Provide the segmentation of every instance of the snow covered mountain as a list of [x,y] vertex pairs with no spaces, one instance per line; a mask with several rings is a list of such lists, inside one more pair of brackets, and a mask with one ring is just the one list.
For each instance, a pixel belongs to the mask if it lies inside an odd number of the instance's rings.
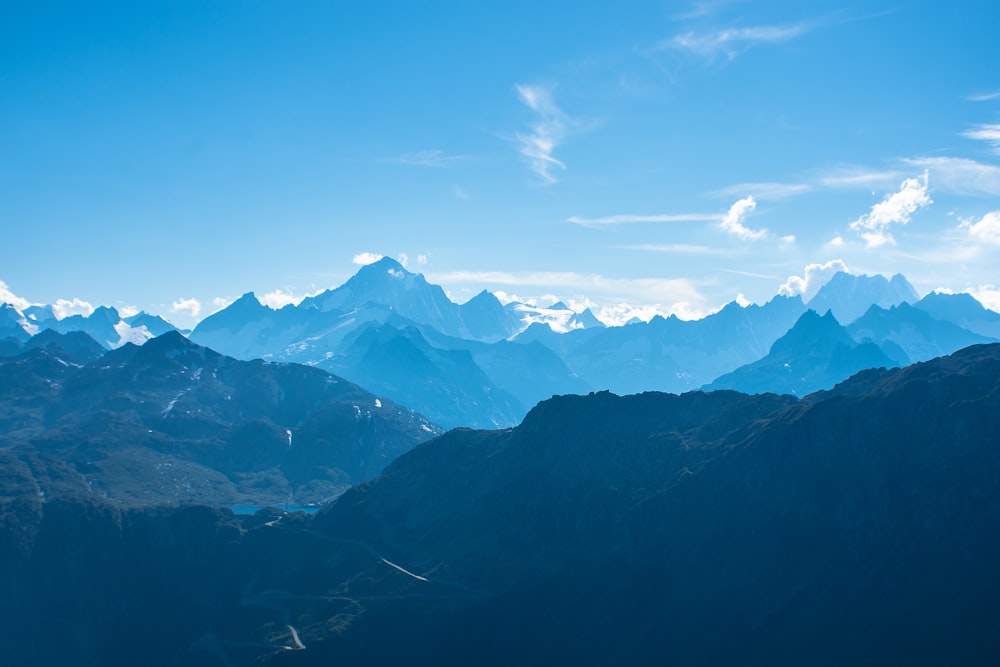
[[140,344],[156,336],[177,329],[161,317],[142,312],[123,319],[115,308],[103,306],[97,308],[89,315],[72,315],[61,319],[56,317],[51,306],[30,306],[22,312],[10,304],[1,304],[0,309],[0,340],[11,339],[25,341],[32,336],[49,329],[61,333],[84,332],[106,349],[115,349],[127,343]]

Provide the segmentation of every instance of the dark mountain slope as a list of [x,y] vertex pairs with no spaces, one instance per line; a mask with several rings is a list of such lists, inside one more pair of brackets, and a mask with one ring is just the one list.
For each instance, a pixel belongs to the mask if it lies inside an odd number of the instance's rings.
[[195,510],[115,513],[96,507],[35,501],[38,512],[18,526],[31,540],[0,539],[0,584],[11,612],[0,628],[15,665],[70,660],[105,664],[460,665],[995,664],[1000,653],[1000,533],[1000,440],[1000,345],[989,344],[903,369],[866,371],[828,391],[802,398],[715,393],[567,396],[544,401],[517,428],[492,432],[456,430],[405,453],[372,481],[353,488],[314,517],[260,515],[238,523],[228,515]]
[[94,491],[127,503],[202,502],[314,502],[332,497],[347,486],[377,474],[392,458],[440,431],[417,414],[321,370],[297,365],[237,361],[196,345],[173,331],[140,346],[126,345],[81,368],[71,366],[50,351],[38,350],[0,362],[0,401],[11,422],[0,438],[0,445],[49,453],[75,465]]

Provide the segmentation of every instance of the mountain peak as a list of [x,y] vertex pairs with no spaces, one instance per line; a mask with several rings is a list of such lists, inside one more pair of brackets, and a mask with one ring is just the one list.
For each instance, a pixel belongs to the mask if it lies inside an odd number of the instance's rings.
[[367,268],[377,268],[387,270],[394,270],[405,271],[405,267],[398,261],[388,256],[385,256],[373,263],[366,265],[359,270],[359,272],[364,270]]
[[916,302],[919,296],[907,279],[900,273],[889,279],[882,275],[855,275],[841,271],[835,274],[808,302],[808,307],[821,313],[831,309],[840,323],[849,323],[861,316],[874,304],[886,308],[905,302]]
[[853,345],[853,340],[829,308],[822,316],[812,308],[803,313],[788,332],[774,343],[771,349],[771,355],[781,354],[788,351],[796,351],[810,347],[823,348],[832,347],[838,344]]
[[161,351],[176,350],[199,349],[202,347],[191,341],[177,330],[171,330],[161,335],[151,339],[142,346],[149,351]]

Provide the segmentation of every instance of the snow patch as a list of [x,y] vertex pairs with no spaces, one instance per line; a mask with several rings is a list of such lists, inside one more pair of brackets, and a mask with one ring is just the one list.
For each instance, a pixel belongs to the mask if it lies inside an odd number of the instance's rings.
[[380,399],[376,398],[375,401],[375,407],[377,408],[381,408],[382,406]]
[[119,338],[118,341],[107,341],[108,345],[113,348],[117,348],[122,346],[127,343],[132,343],[140,346],[150,339],[154,337],[144,324],[138,327],[132,327],[123,320],[121,320],[113,327]]
[[166,416],[171,413],[178,400],[182,397],[186,390],[180,392],[168,403],[166,408],[162,411],[161,415],[165,417]]

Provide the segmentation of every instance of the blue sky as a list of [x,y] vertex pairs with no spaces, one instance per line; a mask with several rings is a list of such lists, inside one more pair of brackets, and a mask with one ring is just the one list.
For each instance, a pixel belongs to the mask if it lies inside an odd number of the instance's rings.
[[1000,67],[1000,5],[994,2],[630,2],[625,9],[603,2],[280,2],[4,3],[0,6],[0,291],[9,299],[49,304],[60,300],[145,309],[187,326],[250,289],[276,305],[344,282],[368,253],[401,257],[461,302],[484,288],[507,295],[593,305],[606,319],[658,312],[695,316],[739,297],[760,303],[777,293],[814,289],[819,278],[842,266],[858,273],[904,273],[922,293],[937,288],[974,292],[989,305],[1000,307]]

